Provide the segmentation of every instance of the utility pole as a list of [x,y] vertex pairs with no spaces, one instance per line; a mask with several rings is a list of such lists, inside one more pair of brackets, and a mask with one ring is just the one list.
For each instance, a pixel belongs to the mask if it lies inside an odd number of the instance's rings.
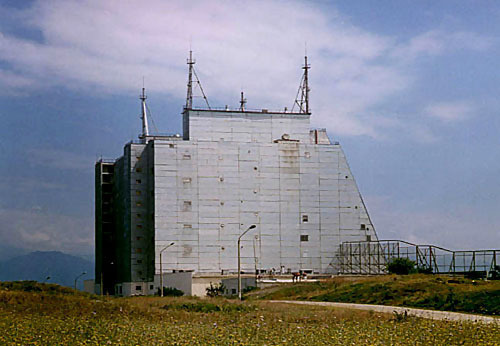
[[76,277],[74,281],[74,288],[76,291],[77,287],[77,280],[82,276],[88,273],[85,271],[83,272]]
[[163,291],[163,277],[162,260],[162,255],[163,251],[164,251],[168,248],[174,245],[175,243],[173,242],[171,243],[165,247],[160,251],[160,296],[162,297],[164,296]]
[[257,225],[253,224],[242,234],[238,237],[237,245],[238,247],[238,296],[239,300],[242,300],[241,283],[241,256],[240,251],[241,253],[241,249],[240,242],[241,244],[241,239],[246,233],[255,228],[257,227],[255,226]]

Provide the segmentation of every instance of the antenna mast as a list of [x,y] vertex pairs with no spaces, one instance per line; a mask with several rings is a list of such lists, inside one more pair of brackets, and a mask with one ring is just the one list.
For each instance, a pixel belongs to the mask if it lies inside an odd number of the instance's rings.
[[192,109],[193,102],[193,98],[192,81],[193,69],[195,62],[192,58],[192,52],[190,49],[189,58],[187,61],[188,66],[189,64],[188,74],[187,95],[186,100],[186,104],[185,108],[188,109]]
[[240,105],[240,111],[245,111],[245,105],[247,101],[244,97],[244,94],[242,90],[241,94]]
[[[310,114],[309,103],[309,95],[310,89],[308,85],[308,70],[311,68],[307,61],[307,54],[305,57],[305,63],[302,68],[304,71],[299,88],[298,89],[294,104],[291,111],[293,112],[295,105],[297,105],[299,109],[298,113],[303,113]],[[298,98],[300,93],[300,99]]]
[[149,134],[148,122],[147,117],[147,110],[146,101],[147,97],[145,93],[145,89],[143,86],[142,91],[142,95],[140,95],[142,114],[141,118],[142,120],[142,135],[138,138],[145,139]]
[[194,68],[195,61],[192,57],[192,51],[190,50],[189,58],[186,63],[189,65],[188,76],[187,93],[185,109],[189,110],[193,108],[193,74],[196,79],[196,84],[199,88],[209,110],[211,109],[207,98],[201,85],[200,81]]
[[309,92],[310,90],[308,86],[308,70],[310,69],[310,65],[308,65],[307,60],[307,55],[305,55],[305,63],[303,68],[304,70],[304,85],[305,93],[304,91],[305,101],[305,113],[309,114]]

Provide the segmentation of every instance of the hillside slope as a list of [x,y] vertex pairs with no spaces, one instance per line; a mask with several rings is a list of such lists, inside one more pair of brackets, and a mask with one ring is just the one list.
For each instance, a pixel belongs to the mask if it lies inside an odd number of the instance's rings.
[[460,278],[453,278],[446,276],[415,274],[416,275],[399,276],[393,275],[378,277],[359,277],[355,278],[341,277],[314,283],[298,283],[275,287],[249,293],[247,297],[251,299],[299,300],[375,304],[414,307],[450,311],[475,313],[491,315],[500,315],[500,281],[477,281]]
[[44,281],[60,284],[60,285],[73,287],[75,278],[85,271],[87,274],[81,277],[79,281],[78,287],[83,289],[83,279],[94,278],[94,264],[81,258],[54,251],[48,251],[46,252],[39,251],[12,258],[6,261],[0,263],[0,281],[8,281],[31,280],[43,282]]

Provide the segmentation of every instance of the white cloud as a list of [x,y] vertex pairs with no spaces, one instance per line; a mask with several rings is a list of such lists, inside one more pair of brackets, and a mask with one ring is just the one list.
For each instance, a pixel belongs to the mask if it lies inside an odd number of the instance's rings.
[[464,101],[456,101],[454,102],[445,102],[435,103],[430,105],[426,107],[425,112],[428,116],[435,118],[447,123],[455,122],[464,120],[472,116],[476,109],[471,103]]
[[456,32],[449,32],[442,30],[431,30],[416,36],[409,41],[401,44],[393,51],[393,56],[404,61],[413,60],[423,55],[432,56],[442,54],[448,51],[466,50],[481,51],[485,51],[494,45],[496,39],[479,35],[475,33],[462,31]]
[[94,243],[92,220],[88,218],[73,217],[65,215],[46,213],[40,211],[35,208],[30,211],[11,209],[0,209],[0,223],[2,226],[0,229],[0,238],[4,244],[29,250],[40,250],[44,251],[55,250],[71,253],[89,253]]
[[432,31],[420,35],[405,43],[398,43],[394,38],[375,34],[354,26],[341,14],[331,9],[326,11],[316,4],[302,1],[266,1],[238,2],[198,1],[182,2],[148,1],[147,5],[134,1],[37,1],[32,8],[16,14],[26,25],[42,34],[43,42],[36,42],[6,34],[0,36],[0,59],[8,63],[16,72],[9,83],[24,90],[34,87],[58,85],[95,92],[136,94],[145,75],[147,89],[181,98],[185,96],[186,69],[185,60],[191,39],[197,62],[197,68],[205,90],[213,104],[238,106],[239,89],[243,88],[248,99],[248,107],[278,109],[291,106],[300,79],[303,49],[306,41],[311,64],[311,105],[314,125],[333,128],[336,134],[378,136],[379,126],[376,120],[367,116],[373,108],[411,87],[416,75],[408,66],[407,61],[428,54],[442,54],[447,48],[486,49],[492,41],[469,32],[451,33]]

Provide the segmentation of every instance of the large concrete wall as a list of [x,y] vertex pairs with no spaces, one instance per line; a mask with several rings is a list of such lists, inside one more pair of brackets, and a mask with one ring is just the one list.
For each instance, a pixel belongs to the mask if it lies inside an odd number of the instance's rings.
[[[375,233],[340,145],[336,144],[312,144],[308,125],[308,115],[299,116],[296,124],[290,127],[277,127],[266,132],[252,121],[239,127],[241,115],[194,112],[189,114],[191,141],[155,141],[154,149],[156,269],[158,273],[159,263],[158,250],[173,241],[177,244],[163,254],[163,270],[194,270],[198,272],[236,271],[237,261],[236,239],[251,225],[256,224],[258,228],[246,235],[242,242],[242,268],[247,271],[254,270],[256,260],[258,269],[312,269],[319,272],[332,272],[331,262],[341,241],[375,239]],[[274,121],[274,116],[262,114],[258,118],[264,123]],[[278,140],[284,133],[288,133],[291,140]],[[246,128],[249,135],[241,136],[234,130],[242,131]],[[267,136],[254,141],[253,136],[258,133]],[[220,137],[226,131],[227,135]]]
[[190,110],[185,116],[188,120],[184,122],[185,128],[189,134],[189,140],[193,141],[218,141],[222,140],[232,142],[248,142],[269,143],[276,139],[280,139],[283,134],[289,134],[290,138],[304,142],[309,140],[310,126],[310,114],[284,113],[272,113],[250,112],[194,110]]
[[[336,271],[332,264],[341,241],[376,239],[376,235],[341,147],[338,143],[331,143],[325,130],[309,130],[309,114],[236,112],[189,110],[184,113],[184,140],[177,137],[147,137],[142,144],[128,143],[124,149],[124,155],[114,163],[113,197],[114,233],[111,249],[106,249],[98,240],[96,257],[99,261],[106,252],[114,253],[115,281],[119,294],[134,295],[154,292],[154,277],[160,273],[159,253],[167,244],[176,243],[163,253],[163,271],[188,270],[208,274],[237,272],[237,238],[254,223],[257,227],[242,239],[242,270],[252,273],[255,269],[282,272],[308,269],[323,273]],[[100,206],[96,211],[96,236],[102,237]],[[100,181],[96,180],[96,203],[100,203]],[[101,179],[102,173],[96,168],[96,179]]]

